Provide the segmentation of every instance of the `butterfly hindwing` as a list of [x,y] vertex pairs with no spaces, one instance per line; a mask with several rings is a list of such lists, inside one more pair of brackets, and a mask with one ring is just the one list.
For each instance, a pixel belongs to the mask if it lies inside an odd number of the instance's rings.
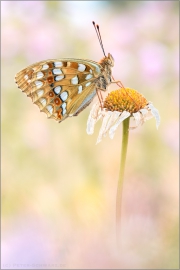
[[77,115],[81,111],[91,102],[96,93],[96,82],[101,73],[101,65],[93,61],[80,59],[63,58],[61,59],[55,59],[39,62],[24,69],[17,74],[15,78],[18,87],[32,99],[33,103],[37,104],[41,111],[45,112],[49,118],[52,118],[60,122],[69,116]]

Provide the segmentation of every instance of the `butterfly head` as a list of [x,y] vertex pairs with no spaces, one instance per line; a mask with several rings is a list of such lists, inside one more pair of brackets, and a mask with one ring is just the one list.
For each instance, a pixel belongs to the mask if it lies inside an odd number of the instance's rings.
[[114,58],[113,57],[109,52],[107,57],[105,57],[108,64],[113,67],[114,65]]
[[99,63],[104,67],[106,66],[107,68],[108,66],[113,67],[114,65],[114,58],[113,57],[109,52],[107,57],[106,55],[105,57],[101,59]]

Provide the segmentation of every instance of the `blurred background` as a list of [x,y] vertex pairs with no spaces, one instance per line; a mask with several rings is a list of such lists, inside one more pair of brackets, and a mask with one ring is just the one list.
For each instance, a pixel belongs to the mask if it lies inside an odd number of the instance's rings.
[[[178,183],[178,146],[179,126],[178,110],[179,84],[178,80],[179,68],[179,1],[1,1],[2,38],[1,57],[1,70],[2,176],[2,269],[139,269],[178,269],[178,256],[179,252],[178,241],[179,236],[178,225],[179,202]],[[157,132],[154,119],[148,121],[141,127],[130,132],[122,203],[122,241],[120,250],[116,251],[115,224],[115,208],[121,144],[121,127],[117,131],[113,140],[106,138],[99,144],[95,145],[101,122],[96,125],[95,133],[91,136],[86,135],[86,123],[92,104],[77,117],[70,118],[60,124],[47,118],[17,87],[14,82],[14,76],[19,71],[32,63],[47,59],[67,57],[91,59],[98,62],[103,56],[93,25],[92,19],[99,24],[106,53],[110,52],[114,56],[115,64],[113,71],[114,77],[121,80],[125,86],[138,90],[160,111],[161,123]],[[114,84],[109,90],[118,89]]]

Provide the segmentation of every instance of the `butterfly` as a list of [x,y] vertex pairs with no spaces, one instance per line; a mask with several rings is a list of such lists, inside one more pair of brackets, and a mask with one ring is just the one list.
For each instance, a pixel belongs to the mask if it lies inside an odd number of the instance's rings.
[[102,102],[102,98],[101,91],[107,91],[108,85],[112,83],[112,68],[114,65],[114,61],[113,57],[110,53],[106,56],[103,45],[99,28],[100,27],[93,22],[104,56],[98,63],[92,60],[68,58],[51,59],[35,63],[18,72],[15,77],[15,81],[17,85],[27,96],[31,98],[33,103],[37,105],[41,111],[46,113],[48,118],[52,118],[59,122],[63,122],[67,117],[76,116],[88,106],[96,95],[98,95],[100,102]]

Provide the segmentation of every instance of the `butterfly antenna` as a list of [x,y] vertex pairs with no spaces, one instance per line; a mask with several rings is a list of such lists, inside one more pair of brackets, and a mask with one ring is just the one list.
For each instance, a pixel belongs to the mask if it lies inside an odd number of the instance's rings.
[[100,25],[95,25],[95,24],[94,20],[92,23],[93,23],[97,36],[101,47],[104,55],[106,57],[103,45],[100,33],[99,26]]
[[104,47],[102,42],[101,33],[100,35],[99,25],[96,25],[97,30],[99,34],[101,44],[104,55],[106,56],[105,53]]

